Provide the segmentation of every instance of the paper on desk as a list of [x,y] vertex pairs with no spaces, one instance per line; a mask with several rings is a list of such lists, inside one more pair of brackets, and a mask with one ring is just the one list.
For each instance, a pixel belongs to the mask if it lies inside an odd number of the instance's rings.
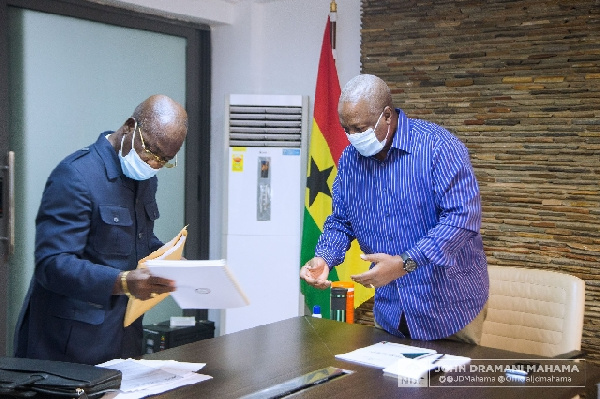
[[120,370],[123,375],[120,390],[105,395],[102,399],[135,399],[157,394],[182,386],[193,384],[213,378],[207,375],[199,374],[195,372],[205,366],[205,363],[193,363],[179,362],[172,360],[160,361],[162,360],[151,360],[115,359],[97,366],[102,367]]
[[413,359],[408,358],[398,359],[395,363],[383,369],[384,375],[387,375],[397,377],[403,377],[417,380],[427,375],[430,370],[441,370],[439,371],[450,370],[468,364],[471,359],[467,357],[442,354],[426,356]]
[[176,284],[176,290],[170,294],[182,309],[224,309],[245,306],[250,303],[241,287],[227,266],[225,260],[149,260],[145,263],[153,275],[174,280]]
[[178,380],[170,383],[166,383],[148,388],[147,389],[131,392],[123,392],[119,391],[105,394],[101,399],[141,399],[149,396],[156,395],[181,387],[187,385],[195,384],[213,378],[207,375],[197,374],[193,373]]
[[[187,236],[187,225],[180,230],[179,234],[160,248],[138,262],[137,268],[145,268],[145,262],[151,259],[181,259]],[[167,297],[170,293],[165,293],[146,300],[143,300],[135,298],[130,298],[128,302],[124,319],[124,326],[126,327],[133,323],[134,321],[160,302]]]
[[174,381],[183,377],[158,368],[150,367],[142,364],[132,359],[128,359],[114,364],[102,367],[120,370],[123,375],[120,390],[124,392],[130,392],[145,389],[155,385]]
[[203,368],[207,363],[199,363],[181,362],[173,360],[156,360],[140,359],[136,360],[139,364],[155,368],[159,368],[165,371],[182,376],[191,372],[195,372]]
[[402,344],[383,341],[378,343],[343,354],[334,355],[336,358],[378,368],[385,368],[392,365],[399,359],[410,357],[414,357],[420,355],[437,353],[435,350],[423,348]]

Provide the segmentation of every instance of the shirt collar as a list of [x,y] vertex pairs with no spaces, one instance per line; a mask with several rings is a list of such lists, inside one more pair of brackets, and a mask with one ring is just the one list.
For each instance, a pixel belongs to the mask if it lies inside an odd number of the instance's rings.
[[398,124],[396,132],[393,138],[391,147],[396,148],[405,152],[409,153],[410,151],[409,121],[406,115],[400,108],[396,108],[396,112],[398,113]]

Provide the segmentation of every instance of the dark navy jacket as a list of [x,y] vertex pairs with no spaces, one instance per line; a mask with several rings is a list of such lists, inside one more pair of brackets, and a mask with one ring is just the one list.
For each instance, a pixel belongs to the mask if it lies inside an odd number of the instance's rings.
[[159,216],[156,200],[157,178],[137,182],[123,175],[117,154],[106,138],[107,132],[100,135],[95,143],[68,156],[53,170],[47,181],[36,220],[35,271],[19,319],[15,335],[15,356],[95,364],[112,359],[140,355],[142,336],[141,317],[129,328],[123,328],[123,320],[128,297],[111,293],[120,271],[135,269],[137,261],[163,245],[153,233],[154,222]]

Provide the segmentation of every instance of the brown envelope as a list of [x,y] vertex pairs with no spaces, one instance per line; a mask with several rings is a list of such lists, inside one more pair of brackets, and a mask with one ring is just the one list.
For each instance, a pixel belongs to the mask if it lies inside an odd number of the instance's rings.
[[[177,260],[181,259],[187,235],[187,226],[185,226],[177,236],[157,250],[139,261],[137,268],[146,268],[145,261],[152,259],[160,259]],[[137,318],[141,316],[169,295],[171,293],[166,293],[147,300],[142,300],[135,298],[130,298],[128,302],[124,320],[124,326],[126,327],[133,323]]]

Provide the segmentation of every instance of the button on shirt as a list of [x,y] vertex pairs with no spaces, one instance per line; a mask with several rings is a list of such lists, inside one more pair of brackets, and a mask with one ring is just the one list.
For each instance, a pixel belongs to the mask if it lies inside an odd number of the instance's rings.
[[380,253],[398,255],[405,252],[419,265],[416,270],[375,290],[374,320],[390,333],[402,337],[397,327],[404,312],[412,338],[425,340],[445,338],[462,329],[479,313],[487,299],[489,290],[487,264],[479,231],[481,222],[481,205],[478,184],[470,162],[468,151],[458,138],[438,125],[422,120],[407,118],[401,109],[396,109],[399,115],[398,127],[385,160],[362,156],[350,144],[341,156],[332,190],[333,202],[332,213],[327,219],[315,251],[316,255],[324,258],[331,268],[342,263],[352,240],[356,238],[365,254]]

